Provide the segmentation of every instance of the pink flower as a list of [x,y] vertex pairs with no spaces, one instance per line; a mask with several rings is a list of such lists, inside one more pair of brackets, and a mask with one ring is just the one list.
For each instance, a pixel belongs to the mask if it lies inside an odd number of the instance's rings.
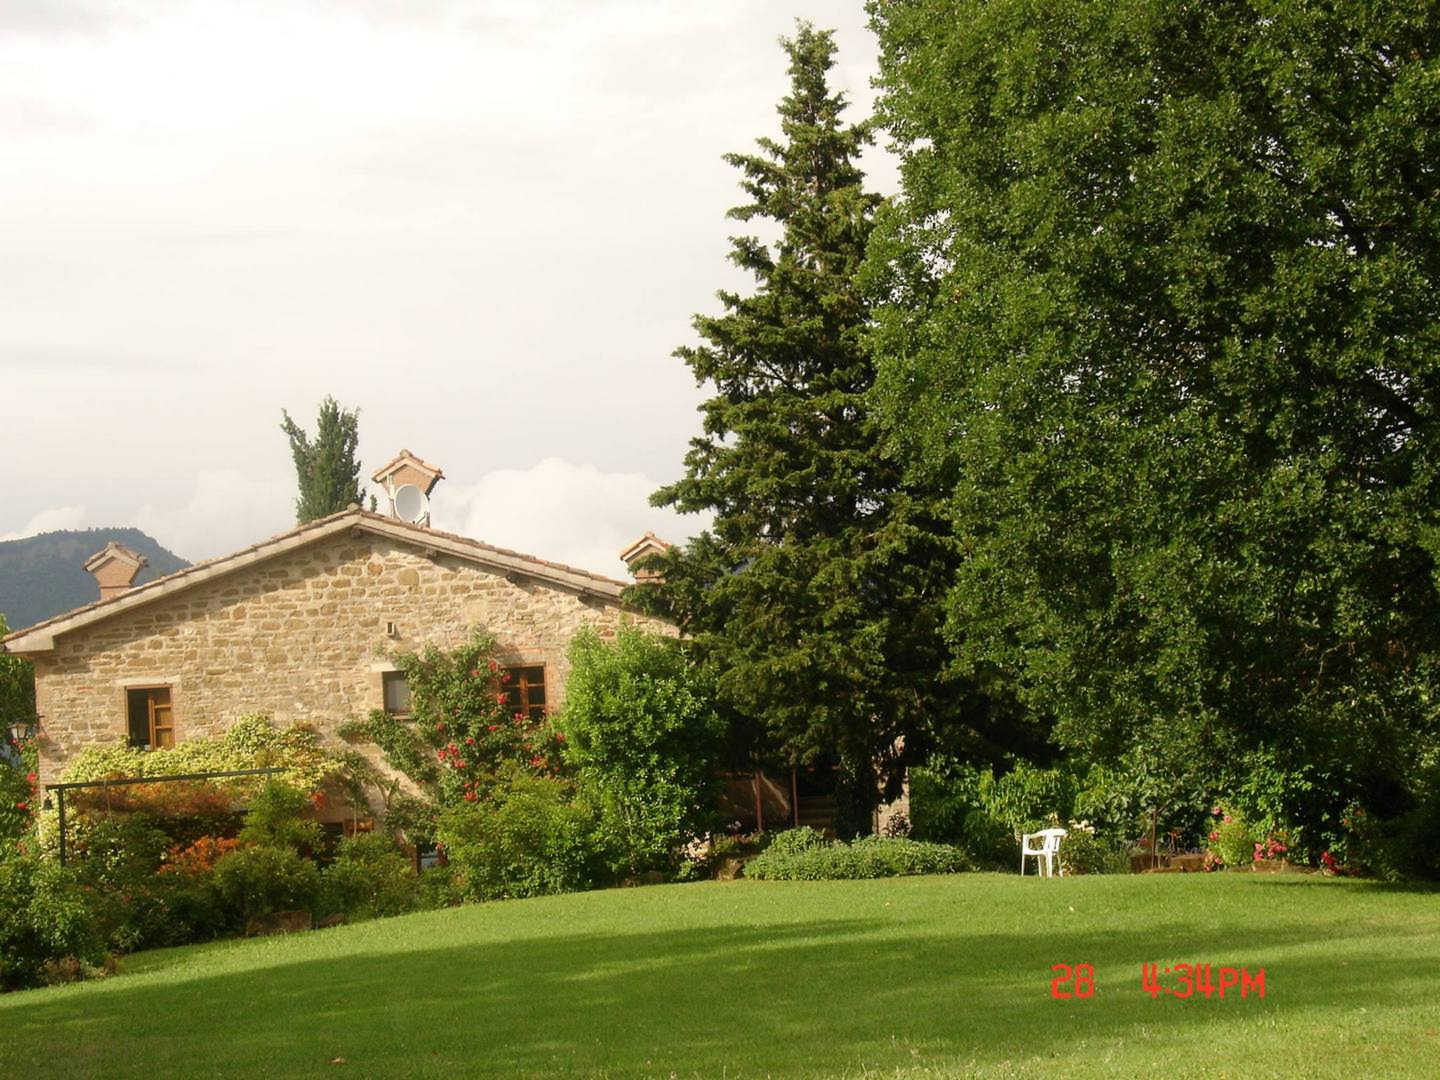
[[466,744],[473,747],[475,744],[475,738],[467,736],[465,740]]
[[1211,812],[1213,816],[1220,816],[1222,812],[1221,806],[1214,806]]
[[502,705],[506,704],[508,700],[508,694],[503,692],[499,692],[495,695],[496,703]]
[[39,779],[34,771],[27,773],[26,780],[32,784],[34,784]]
[[440,721],[436,721],[435,730],[443,733],[445,729],[444,723]]
[[494,724],[487,725],[487,731],[494,732],[498,730],[498,725]]
[[493,673],[498,669],[498,663],[493,659],[488,660],[488,667],[489,671]]
[[28,811],[28,803],[25,801],[20,801],[15,803],[15,808],[22,811]]
[[1217,841],[1219,837],[1218,831],[1211,831],[1208,835],[1208,839],[1212,842]]
[[530,764],[535,767],[540,767],[545,763],[543,757],[537,755],[532,757],[530,760]]
[[557,742],[562,743],[566,742],[563,732],[556,731],[555,734],[555,738]]

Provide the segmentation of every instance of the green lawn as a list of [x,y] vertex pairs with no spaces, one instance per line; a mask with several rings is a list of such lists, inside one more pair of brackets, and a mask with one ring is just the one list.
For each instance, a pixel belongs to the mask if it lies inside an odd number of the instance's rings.
[[[1043,879],[974,874],[864,882],[704,884],[621,890],[468,907],[301,935],[160,951],[129,957],[112,980],[0,996],[0,1076],[471,1076],[481,1074],[980,1076],[1440,1076],[1440,893],[1312,877],[1225,874]],[[1141,989],[1141,963],[1184,961],[1266,968],[1266,998],[1153,999]],[[1052,963],[1093,964],[1096,990],[1089,1000],[1052,1000]]]

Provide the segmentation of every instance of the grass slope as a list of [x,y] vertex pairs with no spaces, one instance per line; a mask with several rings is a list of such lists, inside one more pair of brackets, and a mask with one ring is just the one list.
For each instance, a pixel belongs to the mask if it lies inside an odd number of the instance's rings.
[[[701,884],[603,892],[467,907],[294,936],[136,954],[108,981],[0,996],[0,1076],[475,1076],[480,1074],[1006,1076],[1432,1076],[1440,1074],[1440,1021],[1435,978],[1440,969],[1440,893],[1305,877],[1218,874],[1059,879],[975,874],[862,882]],[[1140,964],[1182,961],[1266,968],[1266,999],[1152,1000],[1140,987]],[[1052,963],[1093,963],[1097,991],[1091,1000],[1051,1000]]]

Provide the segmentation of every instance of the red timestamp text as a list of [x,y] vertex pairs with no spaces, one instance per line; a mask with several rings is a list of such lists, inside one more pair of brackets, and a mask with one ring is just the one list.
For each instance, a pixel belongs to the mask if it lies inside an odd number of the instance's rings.
[[1214,995],[1223,1000],[1228,995],[1245,999],[1253,994],[1262,1000],[1266,994],[1265,970],[1262,966],[1253,976],[1246,967],[1222,966],[1215,970],[1210,963],[1200,964],[1178,963],[1163,968],[1156,964],[1142,964],[1142,989],[1154,999],[1164,996],[1182,1000],[1200,996],[1208,1000]]

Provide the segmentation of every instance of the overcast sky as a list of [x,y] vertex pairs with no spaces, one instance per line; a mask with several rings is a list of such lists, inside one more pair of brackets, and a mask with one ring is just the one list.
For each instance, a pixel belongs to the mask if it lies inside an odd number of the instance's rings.
[[[748,285],[725,261],[739,187],[721,157],[779,129],[774,107],[788,86],[778,41],[799,16],[838,31],[836,82],[850,95],[852,120],[868,113],[876,51],[859,2],[773,0],[536,0],[6,0],[0,3],[0,448],[11,467],[0,512],[0,540],[56,528],[135,524],[192,561],[225,553],[292,526],[295,477],[279,422],[282,406],[309,428],[324,394],[360,410],[361,454],[367,476],[403,445],[447,472],[432,501],[436,526],[616,575],[618,548],[647,529],[681,540],[697,523],[647,506],[649,491],[678,475],[702,395],[672,349],[693,340],[691,315],[716,310],[715,289]],[[866,161],[878,190],[894,190],[894,164],[879,150]]]

